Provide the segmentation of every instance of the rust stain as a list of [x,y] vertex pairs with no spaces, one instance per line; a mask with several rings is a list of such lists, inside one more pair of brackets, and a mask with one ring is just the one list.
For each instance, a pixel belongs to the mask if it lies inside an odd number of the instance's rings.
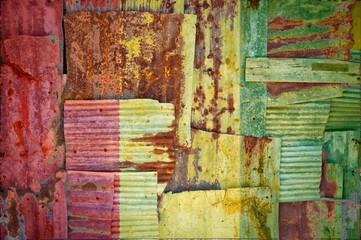
[[248,0],[248,6],[253,9],[255,10],[259,8],[259,4],[260,0]]
[[[281,16],[276,16],[276,17],[268,22],[268,30],[290,30],[295,28],[304,26],[304,25],[303,21],[299,20],[290,19],[286,19]],[[281,38],[277,38],[277,43],[279,40],[283,40]],[[272,45],[270,46],[271,48],[269,49],[272,49]],[[273,42],[272,43],[273,45]]]
[[7,209],[8,220],[7,224],[7,228],[8,232],[11,237],[15,238],[18,236],[20,229],[20,223],[18,217],[19,214],[18,209],[18,202],[13,198],[11,198],[10,203]]
[[24,138],[23,131],[24,126],[22,122],[23,121],[16,121],[13,125],[14,130],[17,136],[19,141],[14,145],[17,146],[22,146],[24,142]]
[[90,182],[89,182],[85,184],[81,187],[83,189],[81,190],[90,191],[95,191],[97,190],[97,186],[94,184]]
[[293,92],[301,90],[310,89],[318,87],[327,86],[337,86],[340,84],[332,84],[312,83],[268,83],[267,86],[267,90],[270,95],[275,96],[279,95],[286,92]]

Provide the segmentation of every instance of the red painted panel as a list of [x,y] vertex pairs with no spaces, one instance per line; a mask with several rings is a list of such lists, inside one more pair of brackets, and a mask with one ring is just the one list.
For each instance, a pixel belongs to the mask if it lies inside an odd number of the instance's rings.
[[5,51],[9,59],[9,63],[2,66],[2,109],[1,114],[2,140],[1,147],[3,152],[1,168],[1,185],[3,189],[16,185],[18,190],[28,189],[37,192],[52,179],[55,171],[63,166],[64,156],[64,148],[62,144],[62,135],[59,131],[60,119],[61,78],[57,65],[59,61],[59,48],[58,41],[48,37],[19,36],[4,41]]

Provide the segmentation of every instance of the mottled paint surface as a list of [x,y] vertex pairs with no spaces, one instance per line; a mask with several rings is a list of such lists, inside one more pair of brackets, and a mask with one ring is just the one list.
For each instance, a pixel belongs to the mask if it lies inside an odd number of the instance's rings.
[[[60,113],[61,79],[58,67],[59,61],[59,42],[51,37],[40,37],[21,36],[3,41],[5,50],[10,62],[2,66],[2,113],[1,117],[2,125],[2,144],[1,185],[4,190],[14,185],[19,190],[29,189],[35,192],[40,192],[42,188],[46,188],[47,183],[53,180],[54,171],[63,166],[64,160],[64,148],[62,144],[62,135],[59,131],[60,127]],[[32,60],[35,56],[37,61]]]
[[196,34],[193,85],[194,102],[192,108],[192,127],[202,130],[206,130],[218,133],[226,133],[233,134],[240,133],[240,114],[239,110],[240,100],[240,74],[241,70],[240,65],[240,5],[239,1],[210,1],[190,0],[186,6],[185,12],[197,15]]

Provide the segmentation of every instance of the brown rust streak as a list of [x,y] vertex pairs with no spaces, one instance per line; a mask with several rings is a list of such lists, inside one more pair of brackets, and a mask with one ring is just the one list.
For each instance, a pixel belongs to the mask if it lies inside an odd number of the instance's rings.
[[280,16],[278,16],[268,22],[268,30],[278,30],[282,31],[287,30],[291,30],[295,28],[304,26],[304,25],[303,21],[290,19],[286,19]]
[[7,228],[8,232],[11,237],[15,238],[18,236],[20,228],[20,223],[18,217],[19,214],[18,209],[18,205],[17,201],[13,198],[11,198],[10,203],[7,209],[8,220],[7,223]]
[[267,86],[267,90],[270,95],[275,96],[279,95],[286,92],[294,92],[296,91],[310,89],[318,87],[329,86],[338,86],[339,84],[319,83],[268,83]]

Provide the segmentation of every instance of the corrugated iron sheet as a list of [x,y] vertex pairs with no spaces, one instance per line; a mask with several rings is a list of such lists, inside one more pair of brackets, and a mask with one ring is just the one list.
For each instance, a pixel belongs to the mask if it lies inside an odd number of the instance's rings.
[[174,106],[170,103],[160,103],[156,100],[144,99],[134,99],[132,100],[69,100],[65,102],[64,113],[64,130],[66,146],[67,169],[74,170],[107,171],[127,170],[148,171],[157,171],[159,176],[158,180],[159,184],[165,185],[171,177],[175,166],[174,147],[174,140],[175,136],[174,125]]
[[[114,200],[112,230],[112,237],[117,237],[115,233],[119,232],[121,238],[159,238],[158,230],[157,195],[158,190],[157,185],[157,172],[130,172],[128,173],[118,173],[115,179],[115,186],[119,189],[115,189]],[[119,219],[119,224],[114,223],[116,219]]]
[[320,199],[319,188],[321,176],[322,137],[328,117],[330,106],[330,102],[309,102],[305,103],[294,104],[277,107],[271,107],[267,108],[266,119],[266,134],[273,137],[278,137],[282,139],[281,149],[280,172],[280,202],[310,200]]
[[57,67],[59,63],[59,44],[55,37],[46,37],[19,36],[11,39],[4,40],[3,45],[10,63],[2,65],[2,102],[1,123],[2,144],[1,180],[2,190],[15,185],[18,191],[28,189],[35,192],[40,192],[53,178],[54,172],[64,164],[64,147],[62,143],[62,135],[59,131],[60,127],[60,114],[61,78]]
[[240,35],[241,31],[240,22],[240,1],[232,1],[190,0],[185,6],[185,12],[197,15],[195,50],[195,56],[193,80],[193,88],[194,100],[192,110],[192,127],[203,130],[213,131],[219,133],[240,133],[240,76],[241,72],[240,59]]
[[358,84],[360,81],[360,63],[353,63],[345,61],[333,60],[310,59],[294,58],[247,58],[246,67],[246,82],[285,82],[318,83],[341,83]]
[[1,199],[2,203],[1,212],[1,237],[4,239],[63,239],[67,238],[67,222],[66,205],[65,183],[66,175],[64,171],[58,171],[55,175],[55,181],[48,184],[47,188],[43,188],[41,193],[33,193],[29,191],[16,190],[15,188],[8,188],[7,192],[3,193]]
[[264,57],[267,53],[267,32],[268,0],[261,0],[259,1],[240,1],[241,11],[241,35],[240,39],[241,43],[241,55],[241,82],[242,86],[241,90],[240,109],[240,118],[241,134],[246,136],[265,137],[265,123],[266,101],[267,92],[265,83],[247,83],[245,80],[245,75],[244,71],[246,62],[246,57]]
[[67,13],[85,11],[109,12],[110,11],[132,11],[151,12],[174,13],[184,13],[184,0],[126,0],[128,1],[122,0],[98,1],[98,0],[65,0],[66,10]]
[[355,87],[346,88],[341,97],[331,99],[331,105],[330,116],[326,126],[326,130],[345,130],[360,129],[361,125],[360,118],[361,120],[361,107],[360,103],[361,99],[361,90],[359,86]]
[[271,203],[272,195],[270,189],[266,187],[257,187],[255,188],[240,188],[224,190],[198,191],[185,192],[174,194],[168,193],[163,196],[159,209],[160,215],[159,233],[161,238],[252,238],[271,239],[271,229],[266,225],[267,213],[271,211]]
[[[267,214],[265,225],[269,227],[272,238],[278,238],[278,199],[280,186],[279,179],[280,140],[278,139],[247,137],[242,137],[238,135],[222,134],[218,134],[215,138],[214,133],[192,129],[192,148],[184,151],[178,151],[177,158],[177,164],[173,178],[167,186],[165,192],[171,191],[174,193],[179,192],[199,190],[226,190],[231,188],[246,187],[269,187],[272,194],[271,209]],[[239,235],[244,238],[246,235]],[[163,204],[167,204],[166,199]]]
[[323,0],[319,1],[307,0],[301,3],[297,0],[285,1],[270,0],[269,5],[268,40],[268,57],[298,57],[302,58],[317,57],[323,57],[344,60],[351,60],[350,50],[354,46],[352,31],[352,16],[351,12],[356,1],[349,0],[347,1],[331,1]]
[[70,99],[149,98],[174,104],[176,112],[177,136],[176,143],[180,146],[186,146],[190,144],[190,119],[192,99],[192,67],[194,56],[195,26],[195,16],[175,14],[143,13],[137,12],[88,13],[83,12],[69,14],[64,17],[67,48],[68,81],[65,88],[64,99]]
[[69,171],[67,183],[68,203],[69,229],[69,238],[75,239],[82,238],[154,238],[158,237],[157,193],[157,172],[133,172],[125,173]]

